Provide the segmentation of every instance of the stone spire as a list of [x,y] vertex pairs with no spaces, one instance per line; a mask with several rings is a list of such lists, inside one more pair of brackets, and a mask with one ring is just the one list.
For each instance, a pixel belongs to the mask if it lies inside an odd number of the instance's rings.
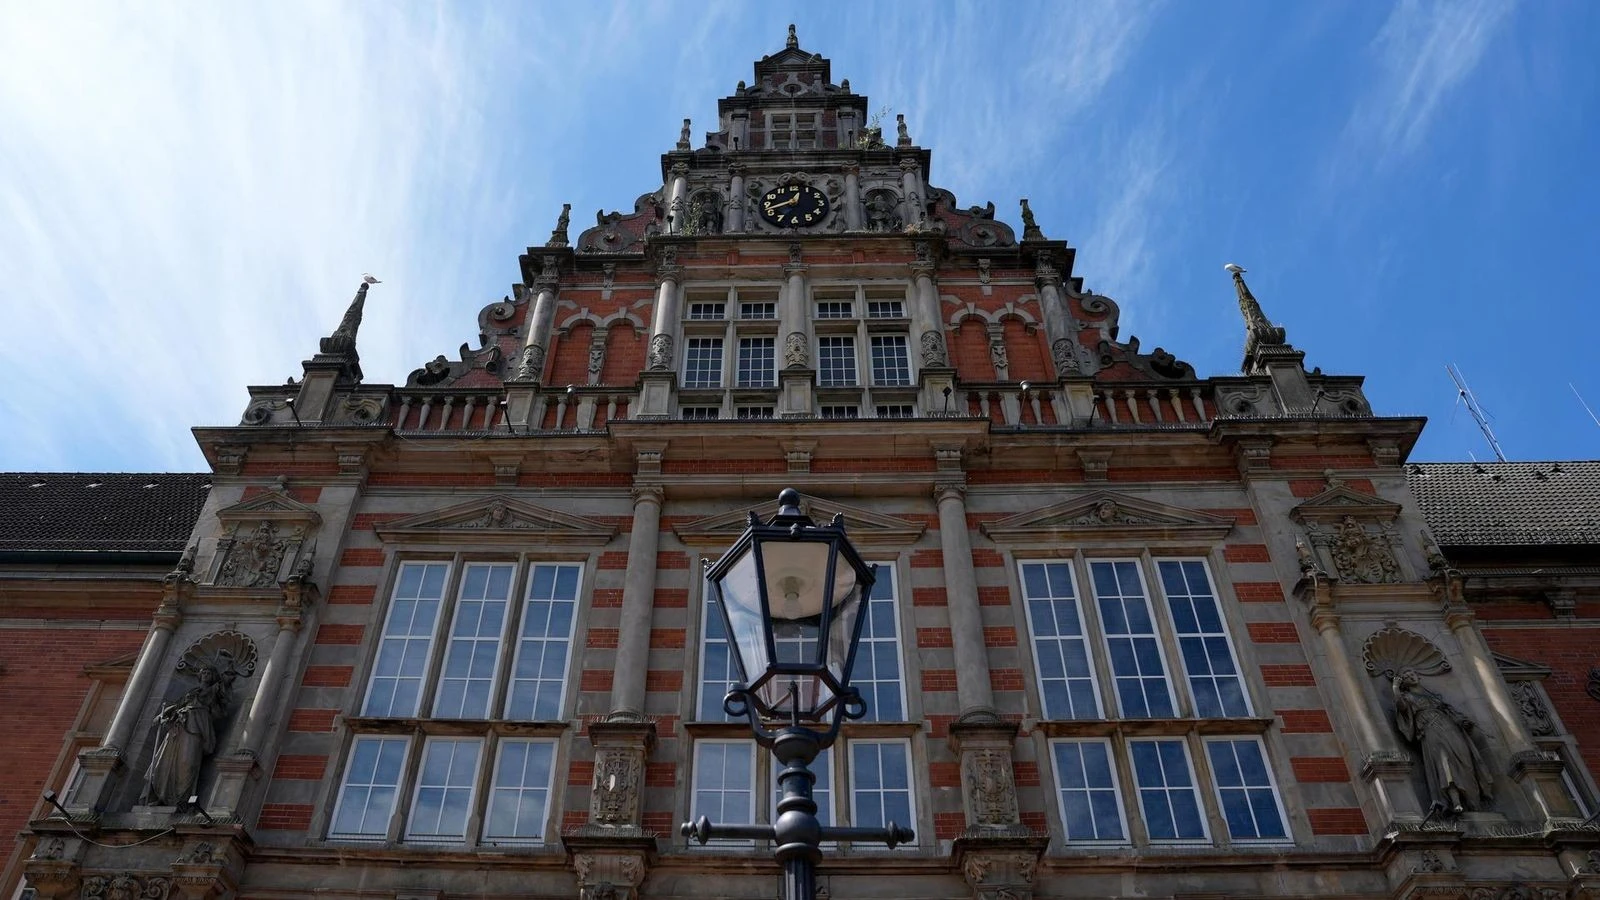
[[545,246],[549,248],[561,248],[569,246],[568,229],[570,217],[571,204],[563,204],[556,226],[552,231],[551,237]]
[[320,340],[317,362],[337,362],[341,365],[340,379],[361,382],[363,377],[356,345],[358,332],[362,319],[366,297],[370,286],[381,282],[370,274],[364,274],[362,282],[338,326],[331,335]]
[[1293,350],[1286,339],[1285,327],[1272,325],[1264,314],[1258,302],[1253,296],[1242,276],[1246,270],[1237,264],[1229,263],[1223,268],[1231,273],[1238,299],[1239,306],[1247,328],[1247,339],[1245,349],[1245,367],[1247,371],[1263,354],[1264,348],[1272,347]]
[[1045,240],[1041,229],[1036,222],[1034,214],[1030,207],[1028,199],[1022,197],[1020,201],[1022,221],[1024,226],[1023,241]]

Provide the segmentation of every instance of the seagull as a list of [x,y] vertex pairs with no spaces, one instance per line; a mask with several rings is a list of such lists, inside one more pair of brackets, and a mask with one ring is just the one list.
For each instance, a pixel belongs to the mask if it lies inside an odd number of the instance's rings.
[[381,281],[369,273],[363,273],[362,277],[363,283],[370,285],[381,283]]
[[1228,263],[1223,266],[1225,270],[1231,273],[1241,273],[1245,271],[1242,267],[1234,263]]

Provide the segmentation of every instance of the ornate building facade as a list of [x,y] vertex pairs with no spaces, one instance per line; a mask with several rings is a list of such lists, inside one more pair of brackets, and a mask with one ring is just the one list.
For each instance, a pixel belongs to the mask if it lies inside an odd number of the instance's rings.
[[[799,489],[813,518],[839,514],[878,575],[855,679],[870,709],[818,763],[821,814],[838,825],[912,824],[918,839],[907,847],[829,846],[820,883],[831,897],[1556,897],[1600,892],[1593,786],[1579,738],[1587,708],[1565,688],[1571,661],[1538,662],[1555,643],[1578,655],[1597,583],[1583,563],[1515,577],[1474,544],[1433,538],[1426,513],[1476,501],[1472,491],[1421,506],[1410,489],[1431,470],[1405,465],[1423,421],[1371,411],[1358,378],[1313,371],[1230,266],[1246,337],[1240,374],[1204,378],[1169,352],[1119,338],[1117,303],[1083,289],[1073,247],[1045,236],[1022,200],[1020,231],[932,184],[932,156],[900,118],[887,135],[858,94],[791,34],[720,102],[717,128],[695,141],[688,120],[651,190],[572,237],[566,209],[548,240],[522,254],[515,293],[477,313],[478,345],[422,365],[401,386],[365,383],[356,345],[368,282],[336,329],[286,384],[255,387],[238,426],[196,428],[213,483],[103,732],[79,752],[59,809],[30,822],[24,880],[40,900],[149,898],[771,897],[779,881],[768,847],[743,842],[692,847],[675,826],[703,814],[721,823],[766,821],[773,813],[773,764],[720,705],[731,678],[727,645],[698,574],[784,486]],[[1519,628],[1489,627],[1474,601],[1505,589],[1561,596],[1566,611]]]

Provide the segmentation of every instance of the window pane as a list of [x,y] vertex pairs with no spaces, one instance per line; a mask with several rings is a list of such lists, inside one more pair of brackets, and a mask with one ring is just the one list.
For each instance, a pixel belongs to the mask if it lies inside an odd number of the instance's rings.
[[817,319],[847,319],[853,317],[853,301],[845,300],[841,301],[817,301]]
[[[754,741],[700,741],[695,744],[693,776],[693,796],[690,815],[692,821],[704,815],[717,824],[750,824],[754,822]],[[748,841],[715,841],[711,843],[748,845]]]
[[433,714],[437,718],[484,718],[488,715],[514,569],[512,565],[468,564],[464,570],[442,672],[437,690]]
[[819,385],[823,387],[845,387],[857,385],[854,338],[831,336],[818,338],[818,373]]
[[1069,563],[1023,563],[1022,582],[1033,642],[1045,719],[1099,718],[1101,714],[1095,692],[1084,631]]
[[406,837],[433,840],[456,841],[465,839],[467,821],[472,805],[472,797],[479,756],[482,748],[482,739],[434,739],[427,739]]
[[1161,658],[1158,640],[1136,563],[1131,561],[1094,561],[1090,567],[1110,658],[1120,711],[1126,718],[1174,717],[1175,711]]
[[871,336],[871,349],[873,373],[873,384],[881,386],[905,386],[911,383],[906,339],[904,335]]
[[689,306],[689,320],[719,320],[724,318],[725,302],[692,302]]
[[366,716],[395,717],[410,717],[417,715],[423,678],[425,674],[448,571],[448,563],[405,563],[401,567],[374,665],[374,672],[363,712]]
[[868,300],[868,317],[873,318],[903,318],[905,314],[903,300]]
[[768,320],[776,318],[775,303],[771,302],[745,302],[740,304],[740,318],[748,320]]
[[383,838],[387,833],[403,768],[407,739],[399,737],[357,737],[352,743],[349,760],[329,836]]
[[866,721],[905,721],[899,644],[896,612],[897,606],[894,570],[891,566],[878,564],[873,567],[877,577],[865,619],[861,627],[862,635],[850,684],[858,688],[867,705]]
[[741,387],[770,387],[774,386],[775,370],[775,340],[769,336],[759,338],[740,338],[738,348],[738,360],[737,385]]
[[1126,840],[1118,796],[1118,790],[1107,744],[1101,741],[1055,742],[1052,747],[1066,836],[1069,842],[1120,842]]
[[556,721],[561,719],[572,623],[581,573],[580,566],[568,564],[536,564],[530,576],[510,686],[507,694],[505,715],[507,719],[527,721]]
[[1218,603],[1203,563],[1197,560],[1162,560],[1156,563],[1172,614],[1186,674],[1195,699],[1195,715],[1203,717],[1248,716],[1250,711],[1238,668],[1223,623]]
[[1130,747],[1141,806],[1151,840],[1203,840],[1206,834],[1184,742],[1180,740],[1130,741]]
[[687,342],[685,361],[684,388],[713,388],[720,387],[722,383],[723,345],[721,338],[690,338]]
[[542,841],[545,830],[555,747],[555,742],[544,740],[506,740],[500,743],[485,824],[485,837],[491,840],[532,843]]
[[853,741],[849,743],[852,787],[851,804],[852,824],[857,827],[886,827],[890,822],[909,827],[914,820],[909,773],[909,745],[902,741]]
[[1260,741],[1252,739],[1208,741],[1206,746],[1213,770],[1220,804],[1232,838],[1236,840],[1272,840],[1286,838],[1286,830]]
[[700,721],[733,721],[723,709],[723,699],[734,683],[739,681],[731,653],[721,612],[712,590],[708,584],[704,584],[702,594],[704,598],[700,687],[697,717]]

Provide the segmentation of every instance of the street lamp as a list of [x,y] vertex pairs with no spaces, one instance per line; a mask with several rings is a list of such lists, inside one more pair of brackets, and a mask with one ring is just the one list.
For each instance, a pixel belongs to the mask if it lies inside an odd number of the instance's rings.
[[914,839],[913,831],[890,822],[886,828],[823,827],[811,792],[816,777],[808,768],[820,752],[834,743],[844,720],[864,717],[867,704],[849,680],[875,575],[847,539],[841,516],[820,527],[799,509],[799,492],[787,488],[779,494],[777,515],[764,525],[753,511],[744,534],[705,574],[722,615],[739,680],[725,696],[724,708],[729,715],[747,717],[756,740],[784,766],[777,779],[782,793],[772,825],[713,825],[706,816],[683,825],[680,832],[705,844],[711,837],[774,841],[774,858],[785,868],[783,897],[789,900],[813,900],[821,842],[841,840],[883,842],[892,847]]

